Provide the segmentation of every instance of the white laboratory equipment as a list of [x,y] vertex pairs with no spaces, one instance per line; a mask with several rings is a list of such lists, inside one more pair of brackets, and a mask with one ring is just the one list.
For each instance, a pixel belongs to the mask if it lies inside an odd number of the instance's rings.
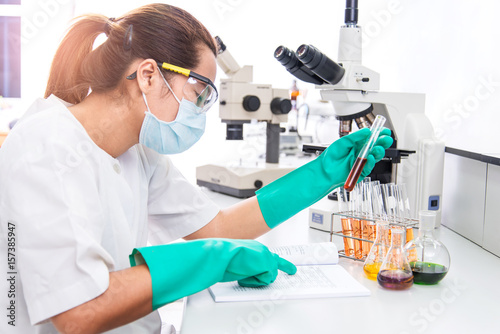
[[[362,65],[362,29],[357,24],[358,11],[357,0],[346,0],[345,23],[340,30],[338,64],[331,60],[312,45],[302,44],[295,53],[283,46],[276,48],[275,57],[290,73],[307,82],[315,83],[323,99],[331,102],[340,125],[339,131],[340,137],[352,131],[353,119],[359,128],[370,127],[376,115],[383,115],[387,120],[385,126],[391,129],[395,142],[392,148],[386,151],[386,157],[376,165],[371,175],[372,180],[378,180],[382,183],[394,182],[406,184],[413,217],[421,210],[436,210],[438,227],[441,221],[441,202],[443,185],[444,143],[436,138],[432,124],[425,114],[425,94],[386,92],[380,91],[380,74]],[[311,226],[328,230],[328,224],[314,223],[331,219],[320,215],[336,208],[335,203],[320,203],[317,211],[311,210],[310,217]],[[304,145],[305,150],[320,152],[326,147]]]
[[280,123],[287,122],[291,106],[288,89],[277,89],[268,84],[259,84],[253,83],[253,66],[240,67],[236,61],[229,52],[220,38],[216,37],[218,49],[217,63],[229,78],[221,79],[220,88],[220,95],[219,116],[227,127],[227,133],[226,140],[243,140],[243,124],[249,123],[253,120],[267,123],[266,158],[265,164],[256,164],[250,165],[246,164],[235,166],[210,164],[197,167],[196,172],[197,184],[215,191],[242,198],[253,196],[256,190],[293,170],[293,167],[280,165],[279,160],[280,135],[281,131]]

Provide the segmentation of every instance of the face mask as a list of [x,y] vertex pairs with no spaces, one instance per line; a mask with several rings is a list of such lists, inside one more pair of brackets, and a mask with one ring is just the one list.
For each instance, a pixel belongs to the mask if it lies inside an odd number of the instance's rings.
[[180,102],[164,77],[163,79],[165,83],[179,103],[179,109],[175,120],[171,122],[162,121],[152,114],[150,110],[144,92],[143,97],[147,108],[146,115],[141,128],[139,142],[161,154],[174,154],[183,152],[195,144],[200,139],[203,134],[205,129],[206,117],[206,113],[199,113],[201,108],[197,106],[193,103],[184,99]]

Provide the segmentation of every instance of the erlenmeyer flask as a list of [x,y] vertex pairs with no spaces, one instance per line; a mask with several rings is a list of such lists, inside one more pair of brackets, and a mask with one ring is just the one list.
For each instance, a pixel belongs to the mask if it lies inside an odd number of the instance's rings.
[[403,244],[405,240],[405,230],[400,228],[391,228],[391,246],[388,251],[377,276],[377,280],[380,285],[385,288],[397,290],[409,289],[413,284],[413,274],[406,256],[405,250],[403,248]]
[[414,255],[416,259],[410,259],[410,266],[414,276],[414,283],[419,284],[431,285],[437,283],[443,279],[449,270],[450,264],[450,256],[448,251],[444,245],[433,237],[433,231],[435,226],[436,212],[423,210],[419,214],[419,234],[417,238],[406,244],[405,249],[407,255]]
[[386,221],[377,221],[376,226],[376,238],[365,261],[363,268],[365,273],[369,279],[376,280],[379,271],[385,257],[387,253],[389,245],[389,223]]

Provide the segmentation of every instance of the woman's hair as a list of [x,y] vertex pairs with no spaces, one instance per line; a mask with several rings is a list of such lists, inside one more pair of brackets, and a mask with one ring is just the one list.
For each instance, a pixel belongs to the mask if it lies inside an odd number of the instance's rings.
[[[101,15],[87,15],[77,18],[64,37],[55,55],[52,64],[45,94],[45,98],[53,94],[70,103],[76,104],[80,102],[89,94],[89,90],[100,93],[109,91],[117,88],[123,78],[130,74],[125,72],[129,65],[136,59],[153,59],[160,62],[167,62],[184,68],[193,69],[199,64],[201,47],[205,45],[216,55],[216,44],[207,29],[195,18],[187,12],[179,8],[165,4],[151,4],[136,9],[117,19],[110,19]],[[93,45],[96,37],[104,32],[108,37],[105,42],[93,50]]]

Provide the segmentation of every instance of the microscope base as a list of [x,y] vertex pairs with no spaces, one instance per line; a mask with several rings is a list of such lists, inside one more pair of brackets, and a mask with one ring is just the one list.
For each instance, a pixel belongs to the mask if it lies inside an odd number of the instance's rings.
[[208,188],[213,191],[240,198],[247,198],[255,195],[255,191],[281,177],[295,169],[292,167],[285,167],[278,164],[267,164],[261,167],[230,167],[211,164],[197,167],[196,172],[197,184]]
[[240,189],[234,188],[227,186],[221,185],[200,180],[197,180],[197,185],[202,186],[200,187],[205,187],[213,191],[228,195],[239,198],[246,198],[254,196],[255,194],[256,189]]

